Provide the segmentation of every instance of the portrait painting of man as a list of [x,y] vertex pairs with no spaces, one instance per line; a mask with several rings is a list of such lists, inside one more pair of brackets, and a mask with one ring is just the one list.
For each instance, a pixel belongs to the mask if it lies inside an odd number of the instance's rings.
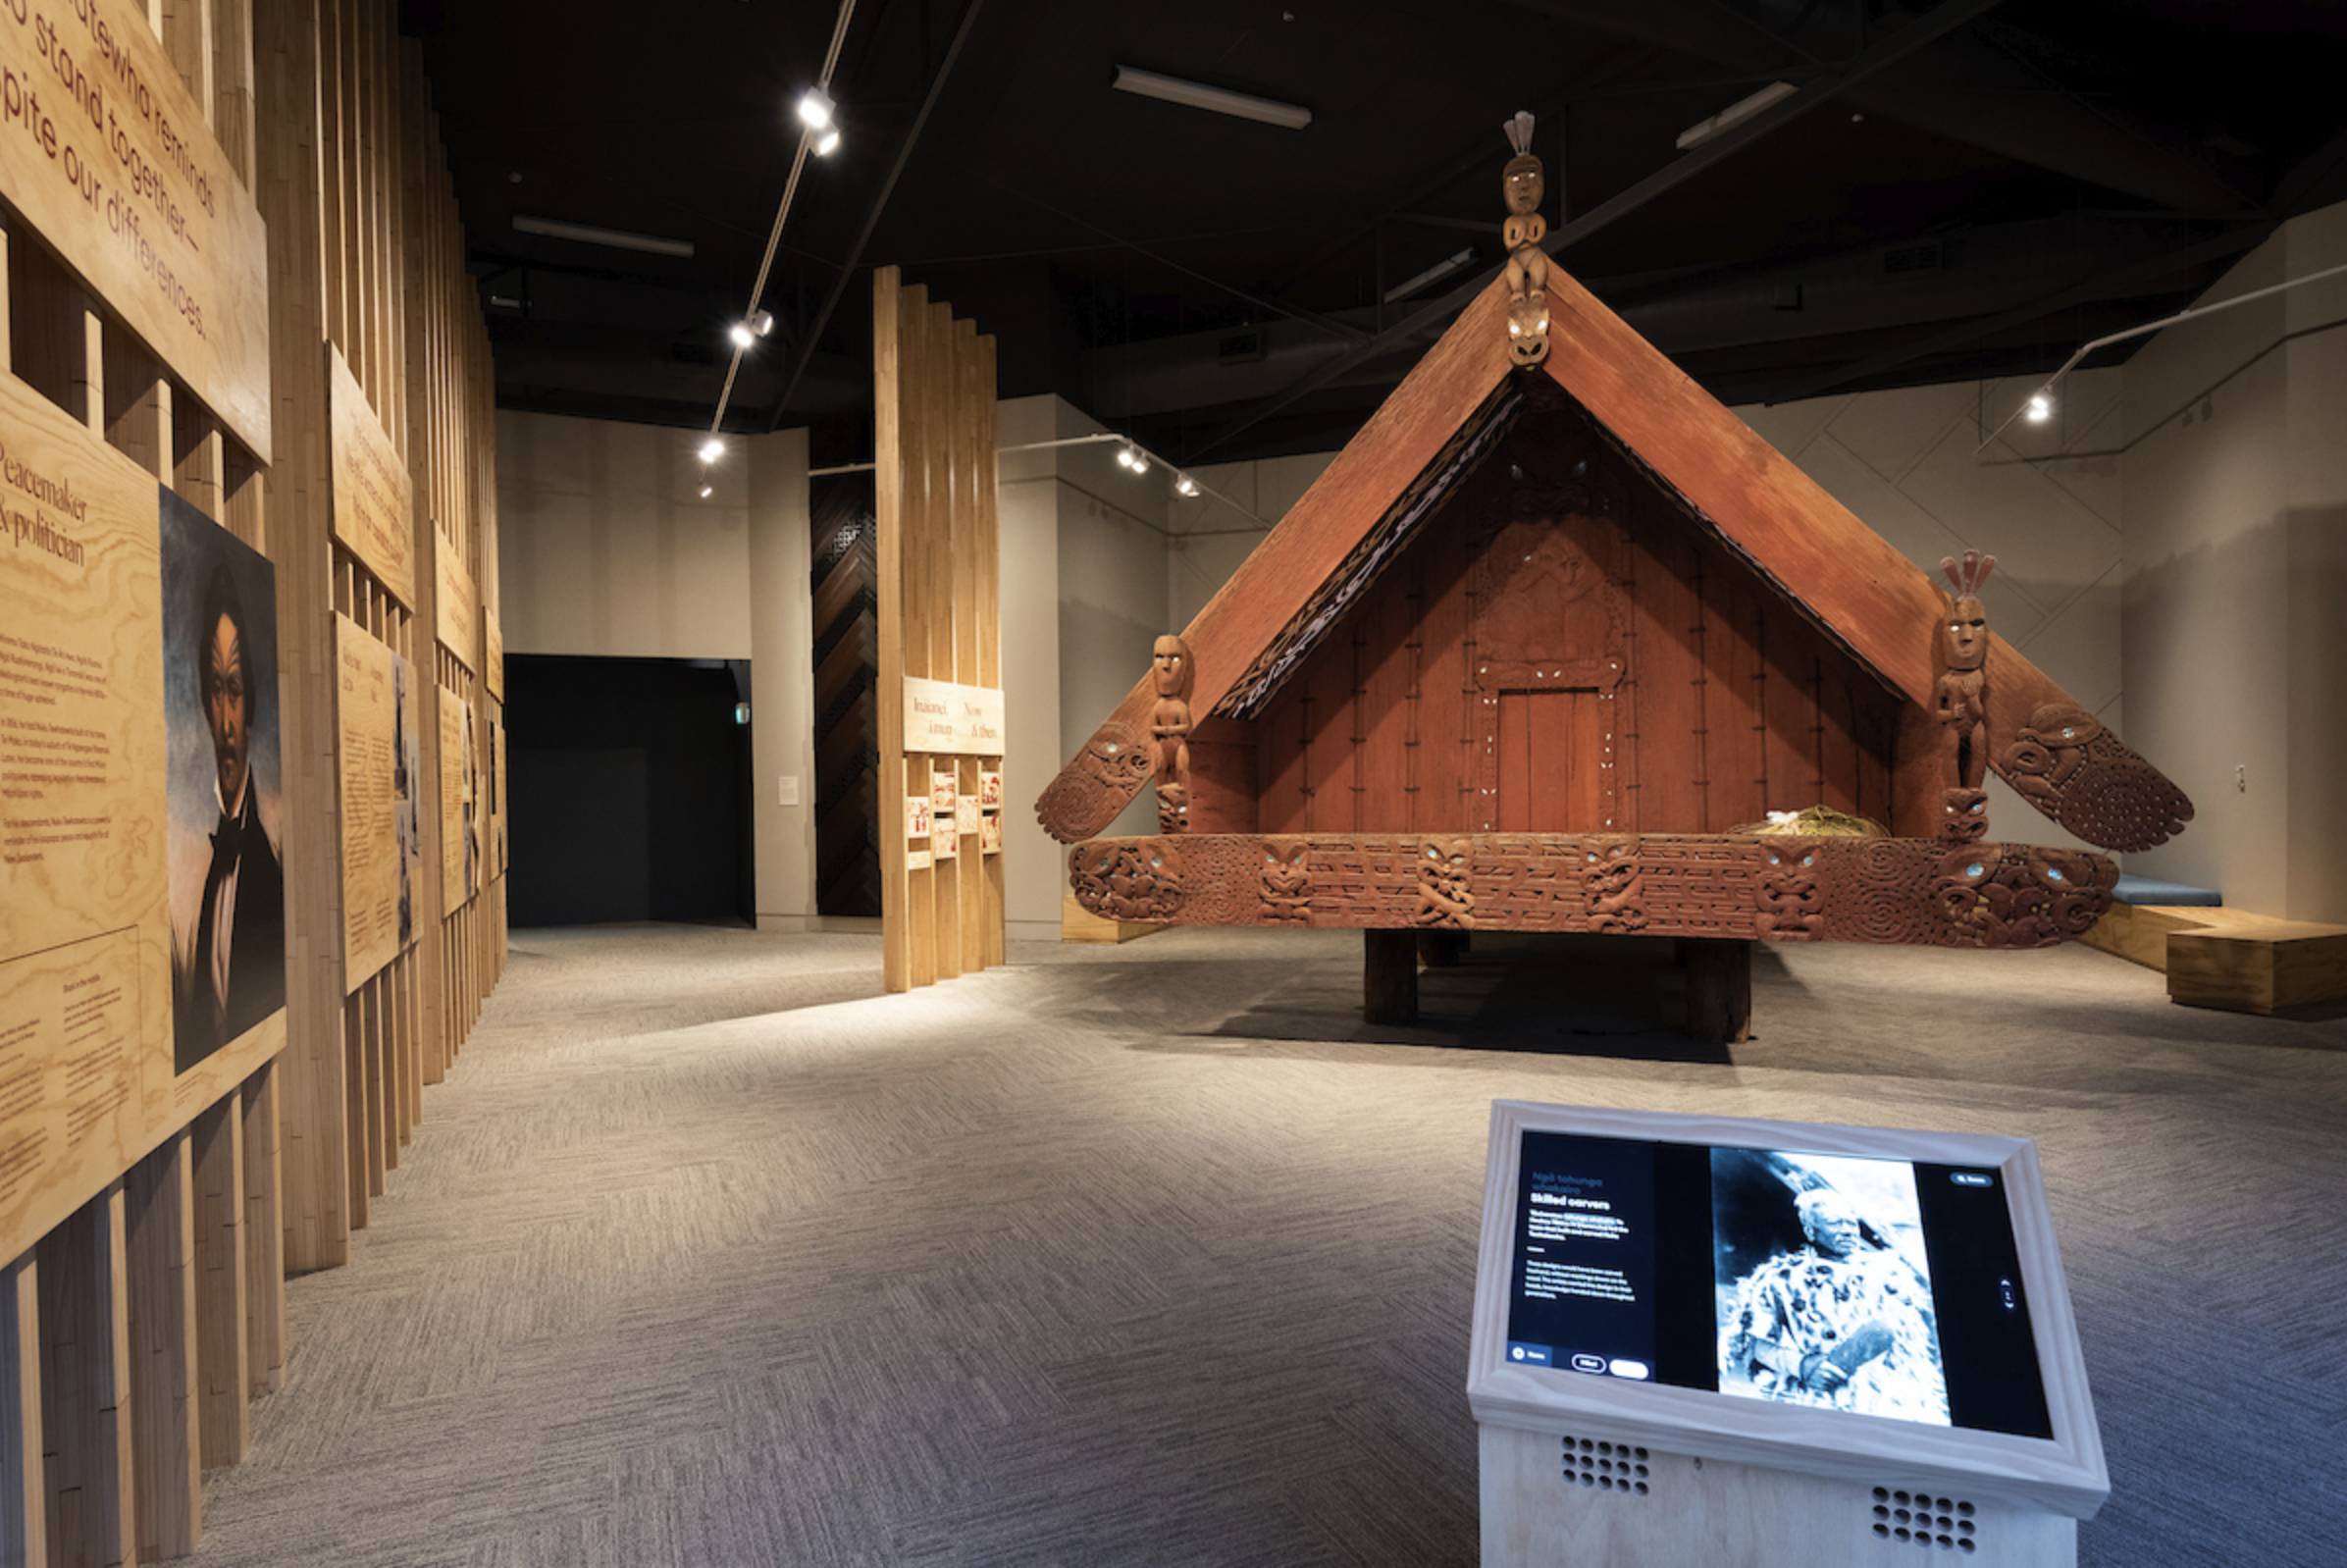
[[162,493],[163,618],[173,948],[175,1071],[183,1072],[284,1008],[286,999],[284,894],[278,819],[281,798],[274,567],[168,489]]

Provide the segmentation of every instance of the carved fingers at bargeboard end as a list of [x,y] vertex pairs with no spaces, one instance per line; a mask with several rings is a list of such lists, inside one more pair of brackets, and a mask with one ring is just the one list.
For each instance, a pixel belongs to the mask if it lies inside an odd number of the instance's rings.
[[2078,837],[2102,848],[2120,851],[2143,851],[2163,844],[2193,818],[2193,804],[2177,786],[2108,732],[2089,745],[2085,761],[2067,781],[2051,810],[2055,820]]
[[1060,842],[1073,843],[1097,833],[1111,822],[1154,773],[1153,753],[1127,725],[1113,721],[1103,725],[1038,799],[1036,810],[1039,823]]

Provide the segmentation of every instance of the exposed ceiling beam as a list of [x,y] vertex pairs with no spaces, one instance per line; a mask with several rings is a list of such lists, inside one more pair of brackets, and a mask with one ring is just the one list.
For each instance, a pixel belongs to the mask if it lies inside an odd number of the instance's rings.
[[[1864,50],[1842,69],[1819,77],[1780,103],[1681,156],[1547,235],[1542,248],[1552,256],[1620,220],[1857,82],[1896,64],[1992,9],[2001,0],[1945,0],[1935,9]],[[1328,360],[1219,431],[1182,460],[1192,465],[1259,422],[1276,414],[1361,364],[1395,349],[1457,313],[1500,274],[1496,264],[1353,349]]]
[[2267,238],[2276,226],[2273,221],[2261,218],[2112,273],[2100,273],[2070,287],[1995,315],[1966,321],[1916,340],[1772,392],[1764,400],[1772,405],[1824,394],[1849,384],[1888,373],[1907,363],[1965,345],[2083,303],[2120,296],[2163,277],[2248,250]]
[[969,0],[957,30],[930,82],[929,87],[893,163],[811,326],[805,331],[797,359],[771,413],[767,431],[779,429],[808,363],[848,285],[861,266],[863,254],[974,25],[985,0]]

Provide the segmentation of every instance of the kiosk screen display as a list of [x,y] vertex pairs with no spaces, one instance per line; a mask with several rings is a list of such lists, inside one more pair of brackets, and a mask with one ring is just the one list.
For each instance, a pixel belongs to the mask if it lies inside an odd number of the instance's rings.
[[2038,1438],[2053,1437],[2004,1182],[1997,1169],[1525,1130],[1517,1188],[1506,1355],[1511,1363]]

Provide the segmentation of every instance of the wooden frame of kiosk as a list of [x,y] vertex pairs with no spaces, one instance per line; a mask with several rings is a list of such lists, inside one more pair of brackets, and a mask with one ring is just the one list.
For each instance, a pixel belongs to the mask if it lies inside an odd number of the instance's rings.
[[1723,1562],[1825,1568],[1904,1560],[1912,1549],[2006,1568],[2074,1565],[2077,1522],[2095,1514],[2110,1490],[2102,1447],[2033,1143],[2025,1139],[1504,1102],[1494,1104],[1467,1385],[1480,1435],[1483,1564]]

